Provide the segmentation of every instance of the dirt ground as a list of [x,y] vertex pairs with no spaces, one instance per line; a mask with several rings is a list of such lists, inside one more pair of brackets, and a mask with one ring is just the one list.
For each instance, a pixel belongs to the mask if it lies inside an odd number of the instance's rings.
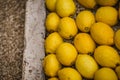
[[22,62],[23,58],[24,42],[24,30],[25,24],[24,26],[25,20],[25,6],[26,0],[0,0],[0,80],[21,80],[22,78]]

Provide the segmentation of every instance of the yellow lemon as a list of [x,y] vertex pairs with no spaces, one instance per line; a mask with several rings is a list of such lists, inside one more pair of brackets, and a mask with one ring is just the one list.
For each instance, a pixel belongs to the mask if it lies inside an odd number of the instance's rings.
[[56,3],[57,0],[51,0],[53,1],[49,0],[45,0],[45,2],[46,6],[49,11],[55,11],[55,7]]
[[87,8],[94,8],[96,4],[96,1],[94,0],[77,0],[80,4]]
[[120,50],[120,29],[115,32],[115,37],[114,38],[116,47]]
[[57,27],[59,23],[60,19],[58,15],[54,12],[53,12],[49,14],[48,14],[46,18],[45,25],[47,31],[50,32],[57,31]]
[[80,72],[76,72],[78,71],[73,68],[69,67],[66,67],[58,71],[58,74],[59,80],[82,80],[82,78],[80,74],[78,73]]
[[57,0],[56,3],[56,11],[59,16],[63,17],[67,17],[74,14],[76,10],[76,7],[74,2],[72,1],[74,0]]
[[93,79],[94,75],[94,73],[98,70],[98,66],[96,62],[92,56],[85,54],[79,54],[77,57],[75,64],[76,69],[79,71],[82,76],[86,78]]
[[118,10],[119,20],[120,18],[120,2],[119,4],[119,12]]
[[45,45],[45,50],[47,54],[50,53],[55,53],[55,51],[60,44],[63,43],[63,40],[60,35],[56,32],[49,34],[47,38],[46,36]]
[[117,66],[115,69],[116,72],[119,79],[120,79],[120,66]]
[[116,73],[110,68],[103,68],[105,67],[102,68],[95,72],[94,80],[118,80]]
[[51,77],[53,78],[49,78],[48,80],[60,80],[56,77]]
[[56,52],[56,56],[57,58],[60,62],[62,64],[65,66],[69,66],[73,65],[76,59],[77,55],[77,51],[73,45],[67,42],[62,43],[57,49]]
[[92,37],[95,41],[97,43],[101,45],[113,45],[114,43],[114,32],[112,28],[108,25],[104,23],[100,22],[96,22],[98,23],[95,23],[91,26],[90,33]]
[[61,65],[57,59],[55,54],[51,54],[47,55],[44,59],[43,64],[44,71],[47,76],[53,77],[57,75],[58,70],[62,69],[61,68]]
[[[95,23],[95,19],[94,15],[91,11],[85,10],[83,11],[82,11],[77,15],[76,19],[76,23],[77,25],[80,30],[80,31],[85,32],[89,32],[90,28],[93,23]],[[87,16],[86,17],[86,15],[87,15]]]
[[118,0],[96,0],[96,1],[99,5],[106,6],[114,6],[116,4]]
[[79,53],[83,53],[88,54],[89,53],[93,53],[95,48],[96,48],[96,44],[95,43],[92,39],[90,35],[87,33],[80,33],[76,35],[74,39],[74,44]]
[[115,26],[113,25],[117,24],[118,20],[117,22],[118,14],[117,10],[113,7],[107,6],[105,7],[101,7],[98,9],[97,10],[95,15],[96,19],[96,21],[101,22],[103,22],[111,26]]
[[98,64],[102,66],[114,68],[119,64],[120,64],[120,58],[118,53],[114,48],[110,46],[102,45],[103,46],[99,46],[95,49],[94,56],[94,57]]
[[78,30],[76,25],[75,20],[69,17],[65,17],[61,19],[58,26],[58,32],[63,38],[67,39],[71,39],[72,38],[77,34]]

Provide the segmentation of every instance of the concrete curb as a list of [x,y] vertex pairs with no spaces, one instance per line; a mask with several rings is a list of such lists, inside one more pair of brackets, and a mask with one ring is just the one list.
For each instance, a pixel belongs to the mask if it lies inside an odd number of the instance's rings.
[[44,23],[46,15],[45,4],[44,5],[44,0],[28,0],[26,4],[26,12],[25,29],[25,48],[23,56],[23,69],[22,80],[45,80],[45,79],[42,67],[42,61],[45,55],[44,50],[44,46],[45,30]]

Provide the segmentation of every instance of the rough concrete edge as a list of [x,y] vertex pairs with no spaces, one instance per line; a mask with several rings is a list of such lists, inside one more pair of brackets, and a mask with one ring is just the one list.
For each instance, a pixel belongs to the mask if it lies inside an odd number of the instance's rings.
[[45,55],[44,52],[44,44],[45,32],[44,23],[46,15],[45,7],[44,2],[44,0],[28,0],[26,4],[26,15],[25,19],[26,17],[25,24],[25,48],[23,56],[23,61],[22,80],[45,80],[45,79],[42,67],[42,61]]

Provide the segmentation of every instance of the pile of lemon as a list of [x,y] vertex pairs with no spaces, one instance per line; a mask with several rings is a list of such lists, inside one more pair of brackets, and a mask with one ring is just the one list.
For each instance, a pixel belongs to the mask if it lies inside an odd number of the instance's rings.
[[[118,4],[118,0],[67,0],[45,0],[46,7],[49,11],[49,13],[46,18],[45,24],[46,30],[48,34],[45,39],[45,51],[46,55],[43,61],[43,66],[44,72],[47,77],[48,80],[81,80],[85,79],[89,80],[119,80],[120,78],[120,56],[119,52],[120,48],[120,29],[114,30],[112,29],[119,23],[118,14],[119,16],[118,9],[114,6]],[[82,6],[86,9],[79,11],[77,14],[76,12],[78,8],[76,7],[76,3],[75,2],[80,3],[78,4]],[[95,8],[97,5],[97,9]]]

